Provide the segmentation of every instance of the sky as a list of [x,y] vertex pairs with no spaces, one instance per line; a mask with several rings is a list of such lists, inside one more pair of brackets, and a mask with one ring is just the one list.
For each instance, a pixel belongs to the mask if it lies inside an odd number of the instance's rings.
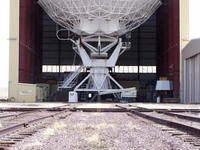
[[199,38],[200,38],[200,21],[199,17],[200,13],[200,0],[189,0],[190,4],[189,6],[190,12],[190,39]]
[[8,67],[9,69],[8,65],[9,49],[9,44],[8,40],[9,34],[9,0],[0,0],[0,88],[7,88],[8,86],[8,71],[9,73]]
[[[11,0],[0,0],[0,88],[8,88],[8,79],[9,65],[8,61],[9,53],[9,40],[8,42],[9,34],[9,1]],[[200,18],[199,20],[200,11],[199,6],[200,8],[200,0],[189,0],[190,4],[190,39],[196,38],[200,38]]]

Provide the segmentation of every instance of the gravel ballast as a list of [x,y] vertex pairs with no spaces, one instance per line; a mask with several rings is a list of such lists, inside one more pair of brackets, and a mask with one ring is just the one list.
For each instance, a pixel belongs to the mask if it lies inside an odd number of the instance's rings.
[[153,126],[149,123],[145,123],[138,119],[129,117],[126,113],[91,113],[77,112],[68,117],[64,119],[55,121],[52,125],[46,128],[41,130],[34,135],[21,141],[11,148],[13,150],[100,150],[98,149],[107,150],[196,150],[188,143],[186,143],[176,137],[172,136],[168,133],[158,128]]

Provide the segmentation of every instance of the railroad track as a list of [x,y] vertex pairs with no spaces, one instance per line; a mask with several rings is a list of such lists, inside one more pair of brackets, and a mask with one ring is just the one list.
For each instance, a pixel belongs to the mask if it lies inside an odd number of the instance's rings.
[[15,113],[17,114],[12,114],[4,115],[0,116],[0,120],[3,119],[10,118],[14,118],[23,117],[25,115],[30,114],[35,112],[44,111],[42,110],[47,111],[61,111],[66,109],[63,107],[68,106],[70,105],[68,104],[65,105],[60,106],[44,109],[35,109],[27,111],[21,112]]
[[[149,120],[155,123],[156,123],[157,127],[161,128],[162,131],[166,131],[172,135],[184,140],[184,142],[188,142],[194,146],[196,148],[200,149],[200,118],[197,118],[197,117],[173,113],[168,111],[156,111],[151,109],[141,108],[143,107],[138,107],[138,110],[135,109],[133,110],[127,107],[119,106],[121,105],[116,105],[116,106],[129,111],[127,114],[129,114],[127,115],[134,118],[137,116],[145,119],[149,121]],[[141,112],[141,110],[144,110],[144,112]]]
[[[3,126],[0,125],[0,150],[4,150],[8,149],[13,146],[18,142],[23,140],[25,138],[31,136],[39,131],[40,129],[45,128],[51,124],[57,119],[64,119],[71,115],[72,111],[80,111],[76,108],[69,109],[63,108],[64,106],[60,107],[55,107],[47,110],[41,109],[36,110],[27,112],[22,112],[15,114],[9,114],[4,116],[0,116],[0,121],[4,121]],[[188,142],[197,148],[200,148],[200,125],[199,128],[185,124],[179,121],[179,122],[171,120],[165,118],[165,116],[177,119],[181,119],[187,121],[198,123],[200,123],[200,118],[192,116],[187,116],[180,114],[173,113],[168,111],[160,110],[155,110],[138,107],[133,109],[129,107],[125,107],[120,105],[115,105],[121,109],[119,111],[118,109],[104,110],[95,108],[85,109],[83,110],[87,112],[93,111],[91,112],[122,112],[127,113],[128,116],[133,117],[139,117],[144,118],[148,124],[150,120],[155,123],[153,125],[158,127],[162,130],[169,133],[173,136],[177,136],[186,142]],[[161,115],[159,117],[154,114]],[[83,111],[82,109],[79,110]]]
[[[31,136],[37,132],[39,130],[46,127],[51,124],[56,120],[54,119],[63,119],[67,117],[72,114],[71,113],[68,108],[64,110],[62,109],[58,109],[61,107],[56,107],[50,110],[54,110],[55,111],[36,110],[28,112],[24,112],[22,113],[4,116],[1,117],[0,120],[2,123],[0,127],[0,150],[5,150],[12,146],[18,142],[23,140],[25,138]],[[63,107],[65,106],[60,106]]]

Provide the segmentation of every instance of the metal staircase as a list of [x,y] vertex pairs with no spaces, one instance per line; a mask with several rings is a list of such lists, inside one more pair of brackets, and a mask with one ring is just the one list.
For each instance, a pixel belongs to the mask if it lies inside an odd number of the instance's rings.
[[59,82],[58,85],[58,90],[62,89],[71,88],[72,88],[77,84],[78,80],[77,82],[78,76],[84,67],[85,66],[80,66],[76,71],[69,74],[64,80],[64,81]]

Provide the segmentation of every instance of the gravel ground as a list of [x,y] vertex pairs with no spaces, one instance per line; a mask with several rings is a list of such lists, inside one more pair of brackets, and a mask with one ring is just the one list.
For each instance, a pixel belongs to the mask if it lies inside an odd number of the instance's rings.
[[170,134],[150,125],[152,124],[147,124],[137,119],[132,118],[128,116],[124,113],[87,113],[79,112],[73,114],[67,118],[62,120],[56,120],[50,127],[41,130],[33,136],[25,139],[10,149],[15,150],[101,150],[165,150],[196,150],[189,144],[184,142],[177,138],[170,135]]

